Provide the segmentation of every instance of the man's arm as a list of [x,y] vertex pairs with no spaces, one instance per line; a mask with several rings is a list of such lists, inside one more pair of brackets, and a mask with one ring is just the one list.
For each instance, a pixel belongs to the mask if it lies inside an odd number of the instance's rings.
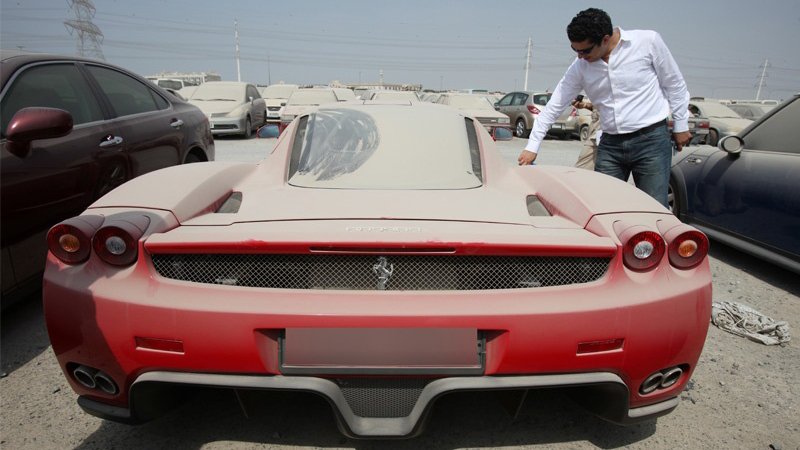
[[581,91],[582,87],[580,80],[580,74],[576,66],[580,60],[576,59],[574,63],[570,66],[562,79],[561,79],[546,106],[535,121],[527,145],[520,154],[518,158],[518,164],[521,165],[531,164],[536,158],[541,143],[547,132],[557,119],[572,102],[577,94]]
[[687,86],[678,66],[671,53],[662,39],[659,33],[655,32],[652,45],[653,65],[661,87],[668,101],[674,122],[673,133],[678,152],[691,141],[691,134],[688,130],[688,105],[690,97]]

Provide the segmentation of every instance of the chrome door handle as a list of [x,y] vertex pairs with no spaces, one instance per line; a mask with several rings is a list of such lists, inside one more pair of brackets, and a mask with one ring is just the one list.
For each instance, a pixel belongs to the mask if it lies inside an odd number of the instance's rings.
[[104,148],[116,146],[122,143],[123,141],[123,137],[108,135],[99,145],[99,147]]
[[688,158],[687,161],[688,163],[693,164],[700,164],[704,161],[700,158]]
[[184,125],[184,121],[183,121],[179,119],[175,119],[177,120],[173,120],[170,124],[170,126],[176,129],[178,129],[182,126]]

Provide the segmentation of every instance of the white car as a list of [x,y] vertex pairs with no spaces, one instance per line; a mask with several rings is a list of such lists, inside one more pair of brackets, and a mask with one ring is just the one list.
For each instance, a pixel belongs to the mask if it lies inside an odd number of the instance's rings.
[[267,115],[266,122],[268,123],[279,124],[281,115],[284,107],[289,97],[299,86],[295,84],[273,84],[266,87],[259,88],[261,96],[265,101],[267,109]]
[[253,131],[265,123],[266,115],[266,104],[253,84],[242,82],[212,81],[199,85],[189,98],[189,102],[200,108],[209,118],[213,135],[240,135],[246,138],[250,137]]
[[305,89],[296,89],[290,96],[287,101],[281,116],[279,127],[279,132],[282,132],[294,119],[294,118],[310,108],[313,108],[322,104],[339,102],[337,97],[332,88],[309,88]]
[[705,143],[712,146],[716,146],[719,140],[723,137],[737,134],[752,123],[752,120],[742,118],[734,111],[727,106],[715,101],[698,101],[692,100],[689,104],[689,111],[696,116],[706,117],[710,121],[708,135]]
[[487,100],[483,94],[474,94],[444,93],[438,98],[437,103],[451,106],[464,112],[465,114],[476,118],[491,134],[494,128],[499,127],[507,128],[510,124],[510,120],[508,116],[494,109],[494,105]]

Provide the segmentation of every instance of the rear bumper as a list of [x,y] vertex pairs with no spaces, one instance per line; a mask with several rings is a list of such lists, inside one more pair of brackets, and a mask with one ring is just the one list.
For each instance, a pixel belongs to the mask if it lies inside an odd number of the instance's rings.
[[[566,387],[596,389],[596,392],[626,392],[625,384],[616,374],[604,372],[573,374],[493,377],[463,377],[441,378],[426,384],[409,414],[401,417],[361,417],[355,413],[339,385],[328,379],[313,377],[259,376],[166,372],[158,371],[145,373],[134,382],[131,391],[132,405],[144,410],[153,410],[152,405],[160,400],[156,395],[158,390],[143,388],[148,385],[159,384],[175,386],[198,386],[244,390],[273,390],[310,392],[320,395],[330,403],[336,413],[338,424],[343,433],[351,437],[368,438],[395,437],[411,437],[421,432],[428,414],[436,399],[450,392],[504,390],[519,390],[556,387]],[[677,397],[639,408],[628,408],[623,396],[604,396],[601,417],[619,424],[628,424],[650,419],[669,413],[679,404]],[[137,423],[144,419],[139,417],[129,408],[115,407],[80,396],[78,403],[86,412],[101,418],[127,423]]]

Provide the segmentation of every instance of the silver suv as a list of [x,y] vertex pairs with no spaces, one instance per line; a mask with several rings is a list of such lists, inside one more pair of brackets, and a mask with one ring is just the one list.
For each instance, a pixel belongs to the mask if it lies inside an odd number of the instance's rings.
[[[514,131],[515,136],[523,138],[528,137],[535,121],[553,94],[549,92],[518,91],[509,93],[503,97],[495,104],[495,108],[509,117],[511,126]],[[550,131],[566,135],[579,133],[577,128],[567,130],[565,128],[574,108],[568,108],[558,119]]]

